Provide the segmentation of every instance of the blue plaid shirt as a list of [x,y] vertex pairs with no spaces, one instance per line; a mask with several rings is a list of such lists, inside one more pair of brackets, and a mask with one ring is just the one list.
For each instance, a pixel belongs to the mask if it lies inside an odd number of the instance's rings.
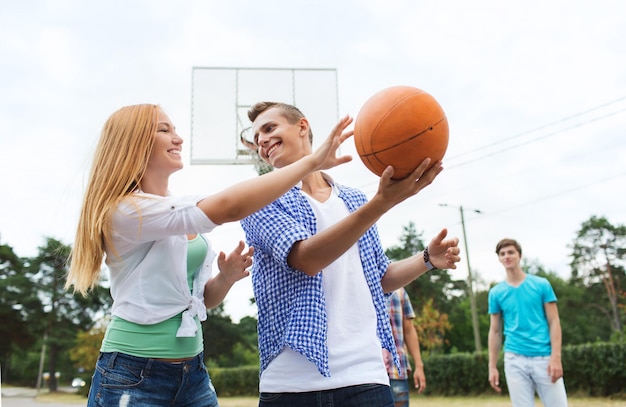
[[[252,270],[252,283],[258,311],[258,337],[261,373],[286,345],[315,364],[321,374],[327,377],[331,375],[328,362],[329,355],[327,341],[327,318],[321,272],[311,277],[287,264],[287,257],[293,245],[298,241],[304,240],[316,233],[316,218],[307,200],[300,191],[297,185],[276,201],[241,221],[248,244],[254,248],[254,262]],[[367,231],[358,241],[361,261],[377,315],[377,333],[383,347],[393,353],[394,361],[398,360],[387,313],[385,296],[382,289],[381,280],[389,264],[389,260],[383,252],[376,226]],[[352,188],[336,185],[340,197],[345,203],[349,211],[353,212],[368,200],[362,192]]]

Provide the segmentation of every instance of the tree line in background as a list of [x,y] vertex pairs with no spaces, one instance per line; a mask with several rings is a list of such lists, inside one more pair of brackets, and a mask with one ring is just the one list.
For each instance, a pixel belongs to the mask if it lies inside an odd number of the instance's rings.
[[[53,238],[46,238],[36,257],[24,258],[17,256],[9,245],[0,244],[0,338],[0,362],[3,382],[33,386],[45,386],[55,392],[61,382],[67,384],[76,376],[89,379],[96,361],[112,302],[105,282],[86,298],[63,290],[67,268],[66,262],[71,247]],[[624,341],[626,310],[625,272],[626,226],[611,224],[606,218],[593,216],[582,224],[571,244],[571,275],[567,280],[544,268],[539,261],[524,260],[523,267],[527,272],[544,276],[550,280],[557,295],[563,335],[563,346],[597,342]],[[464,280],[453,280],[448,270],[434,270],[406,286],[417,316],[415,320],[423,355],[475,352],[468,282]],[[245,317],[235,324],[221,306],[209,311],[208,319],[202,325],[205,337],[205,357],[208,367],[258,366],[256,318]],[[397,260],[419,252],[425,247],[421,235],[412,222],[403,227],[399,244],[385,250],[390,259]],[[486,345],[489,326],[487,310],[488,287],[475,291],[480,339]],[[49,373],[42,383],[43,372],[60,372],[60,377]]]
[[[563,345],[575,345],[601,341],[624,340],[626,317],[625,257],[626,249],[626,225],[613,226],[606,218],[593,216],[582,224],[570,245],[571,275],[568,279],[563,279],[553,272],[545,269],[538,260],[533,260],[523,257],[522,268],[528,273],[544,276],[550,281],[556,293],[563,335]],[[417,315],[416,322],[421,348],[429,354],[438,353],[473,352],[475,348],[468,284],[467,280],[453,280],[447,270],[431,270],[427,276],[415,280],[406,287]],[[425,248],[421,233],[416,232],[414,223],[403,228],[400,244],[385,250],[390,259],[400,259],[419,252]],[[486,347],[490,321],[488,313],[488,287],[475,291],[480,341]],[[484,282],[474,281],[473,287],[485,286]],[[502,269],[502,281],[506,274]]]

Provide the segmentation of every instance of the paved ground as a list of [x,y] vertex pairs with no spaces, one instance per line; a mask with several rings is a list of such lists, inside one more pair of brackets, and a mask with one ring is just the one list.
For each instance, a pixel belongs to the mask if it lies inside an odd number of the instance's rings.
[[76,404],[64,404],[43,402],[39,402],[35,401],[33,397],[23,397],[19,396],[15,397],[7,397],[3,396],[0,402],[2,407],[76,407]]
[[0,401],[0,407],[76,407],[78,404],[66,404],[42,402],[35,401],[36,391],[35,389],[16,387],[6,387],[2,386]]

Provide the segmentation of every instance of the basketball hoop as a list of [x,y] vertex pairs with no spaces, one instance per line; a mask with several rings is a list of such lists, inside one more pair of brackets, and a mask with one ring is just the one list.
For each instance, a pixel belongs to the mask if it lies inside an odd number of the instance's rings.
[[306,112],[308,118],[322,134],[330,131],[339,120],[337,91],[338,87],[337,70],[333,68],[275,68],[225,67],[192,67],[190,153],[190,165],[253,165],[259,176],[273,170],[272,166],[265,163],[257,153],[250,134],[245,133],[245,129],[251,125],[247,111],[259,101],[277,101],[291,104]]

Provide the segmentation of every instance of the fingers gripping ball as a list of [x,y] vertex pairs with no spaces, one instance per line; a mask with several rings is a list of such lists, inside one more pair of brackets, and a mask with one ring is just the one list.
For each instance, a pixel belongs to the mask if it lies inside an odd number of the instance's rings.
[[354,139],[357,152],[367,168],[379,176],[389,164],[395,169],[393,179],[401,179],[407,177],[428,156],[432,162],[442,159],[448,146],[449,129],[447,119],[443,110],[437,101],[429,94],[420,89],[408,86],[394,86],[378,92],[365,102],[357,116],[354,129]]

